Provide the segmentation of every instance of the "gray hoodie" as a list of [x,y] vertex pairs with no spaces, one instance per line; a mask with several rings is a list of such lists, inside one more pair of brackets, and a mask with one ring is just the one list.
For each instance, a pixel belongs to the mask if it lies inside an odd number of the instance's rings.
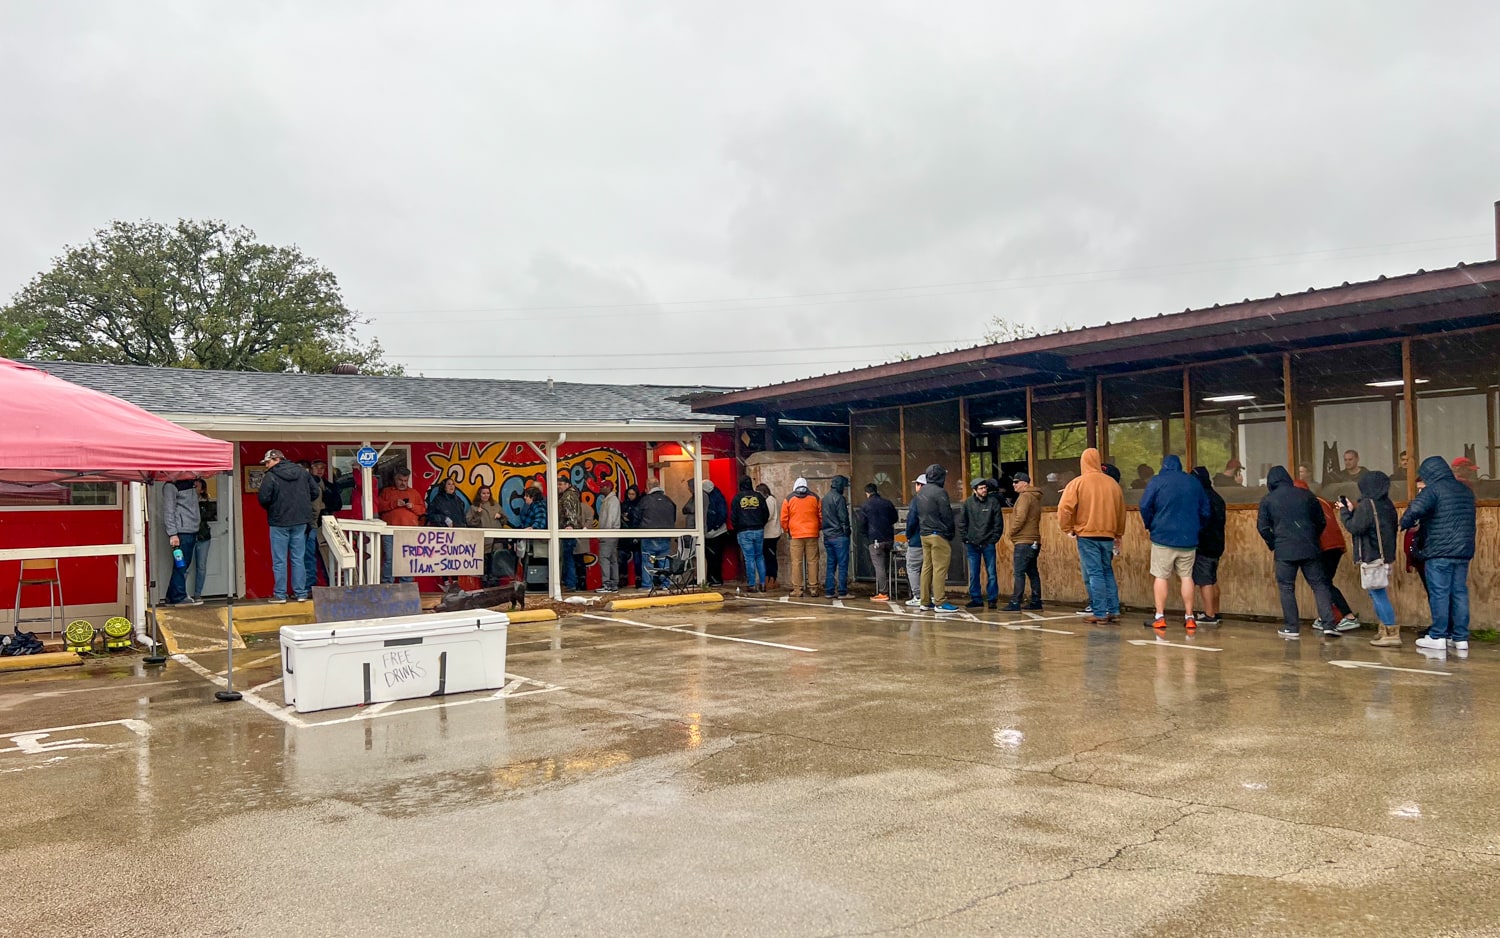
[[199,500],[193,481],[167,482],[163,487],[163,510],[162,514],[164,529],[169,536],[188,534],[197,534],[200,524]]
[[837,475],[831,480],[828,494],[823,498],[821,506],[822,514],[821,534],[826,538],[835,537],[849,537],[852,531],[848,501],[844,493],[848,489],[849,480],[844,475]]

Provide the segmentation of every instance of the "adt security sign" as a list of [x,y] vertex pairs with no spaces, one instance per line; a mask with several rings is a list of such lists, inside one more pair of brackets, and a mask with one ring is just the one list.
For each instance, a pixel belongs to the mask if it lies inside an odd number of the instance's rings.
[[378,453],[373,447],[362,447],[357,451],[356,458],[358,465],[364,468],[373,468],[377,465],[378,459]]

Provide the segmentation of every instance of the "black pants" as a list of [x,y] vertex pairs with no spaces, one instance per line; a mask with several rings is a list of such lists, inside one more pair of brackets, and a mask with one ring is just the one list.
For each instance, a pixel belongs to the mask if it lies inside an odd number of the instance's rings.
[[723,584],[723,556],[728,544],[734,541],[734,535],[727,532],[715,536],[707,537],[705,543],[705,554],[708,584],[713,585]]
[[1024,595],[1028,578],[1031,585],[1031,602],[1036,603],[1042,602],[1041,582],[1038,565],[1039,544],[1014,544],[1013,555],[1013,591],[1010,602],[1020,604]]
[[1346,552],[1342,549],[1323,550],[1319,559],[1327,581],[1332,604],[1336,615],[1352,613],[1352,609],[1344,595],[1334,582],[1339,567]]
[[1336,621],[1333,616],[1330,586],[1321,558],[1309,558],[1295,561],[1275,560],[1275,575],[1279,590],[1285,627],[1293,631],[1299,630],[1300,622],[1295,587],[1299,570],[1314,594],[1318,614],[1325,624],[1330,626]]
[[776,579],[778,575],[778,561],[777,557],[779,538],[763,541],[763,554],[767,579]]

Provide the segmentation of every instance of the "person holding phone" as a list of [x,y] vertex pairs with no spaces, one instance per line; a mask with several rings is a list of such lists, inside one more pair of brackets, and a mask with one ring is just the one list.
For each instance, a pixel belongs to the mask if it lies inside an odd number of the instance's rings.
[[[378,508],[382,520],[390,526],[421,526],[420,508],[426,506],[422,497],[411,485],[411,471],[405,466],[395,469],[393,485],[382,488],[379,493]],[[392,555],[394,543],[394,535],[382,535],[382,567],[381,582],[392,583]],[[398,582],[410,582],[412,578],[403,576]]]

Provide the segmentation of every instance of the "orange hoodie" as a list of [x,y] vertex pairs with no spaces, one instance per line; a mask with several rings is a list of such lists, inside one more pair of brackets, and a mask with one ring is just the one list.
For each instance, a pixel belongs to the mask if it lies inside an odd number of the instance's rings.
[[811,538],[820,536],[822,525],[821,503],[818,496],[809,492],[800,496],[794,492],[786,497],[782,504],[781,515],[781,526],[792,538]]
[[[1346,550],[1347,546],[1333,504],[1318,496],[1318,501],[1322,509],[1326,523],[1321,535],[1319,544],[1320,550]],[[1294,484],[1298,488],[1310,491],[1310,485],[1298,479]]]
[[1123,493],[1118,483],[1102,472],[1102,456],[1096,448],[1087,448],[1080,458],[1081,475],[1068,483],[1062,494],[1058,509],[1058,523],[1063,533],[1083,537],[1119,539],[1123,536],[1125,529],[1125,511]]

